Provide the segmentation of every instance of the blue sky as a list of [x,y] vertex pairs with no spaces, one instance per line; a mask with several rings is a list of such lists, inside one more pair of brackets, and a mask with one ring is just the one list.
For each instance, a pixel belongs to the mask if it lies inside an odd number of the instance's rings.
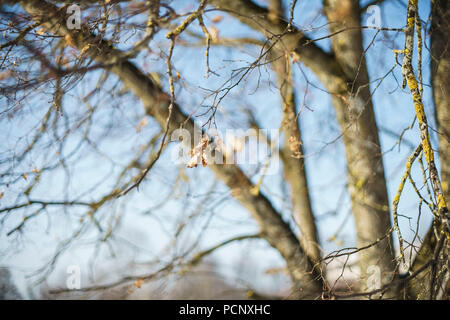
[[[98,268],[109,266],[118,268],[130,260],[164,262],[181,252],[202,233],[197,249],[206,248],[237,235],[257,232],[257,225],[233,198],[226,186],[216,182],[210,169],[199,167],[191,169],[173,165],[168,150],[162,156],[141,187],[98,212],[96,216],[106,228],[122,216],[114,241],[95,246],[102,234],[92,226],[61,256],[56,269],[48,280],[50,284],[61,285],[61,276],[67,265],[76,264],[86,270],[93,260]],[[82,133],[70,135],[61,152],[65,156],[77,150],[68,162],[68,172],[60,169],[42,176],[41,183],[32,195],[36,199],[98,199],[112,187],[121,165],[126,165],[138,148],[159,130],[153,119],[148,119],[148,125],[137,134],[136,127],[144,115],[142,106],[129,95],[112,99],[105,91],[117,85],[113,76],[107,80],[102,94],[96,96],[90,103],[99,106],[93,119],[94,129],[88,137],[95,142],[101,137],[100,153],[94,153],[89,144],[77,149]],[[300,116],[307,170],[313,207],[316,214],[323,248],[327,252],[355,244],[354,225],[350,214],[350,202],[345,190],[346,177],[343,141],[327,144],[340,135],[329,95],[310,86],[306,100],[307,108],[301,109]],[[21,287],[25,287],[24,275],[49,261],[58,246],[80,226],[79,221],[87,209],[78,207],[65,210],[60,206],[27,222],[23,232],[6,236],[30,211],[16,211],[2,222],[0,236],[0,264],[12,268]],[[210,67],[220,75],[206,78],[204,47],[187,48],[180,45],[174,49],[173,65],[182,77],[176,84],[176,97],[185,112],[189,113],[202,104],[207,89],[214,90],[227,80],[233,70],[251,63],[260,51],[255,47],[212,47],[210,51]],[[385,78],[374,94],[373,101],[383,150],[387,153],[383,156],[390,200],[394,196],[411,149],[403,144],[392,149],[397,139],[383,129],[399,133],[413,122],[414,112],[410,92],[401,89],[401,70],[398,66],[392,74]],[[267,69],[261,69],[261,84],[257,86],[258,74],[255,70],[242,85],[236,88],[223,100],[217,116],[219,131],[244,126],[246,122],[241,113],[242,108],[251,108],[262,128],[278,128],[281,122],[280,99],[274,86],[275,76]],[[274,285],[268,275],[264,275],[264,269],[284,265],[277,253],[262,241],[250,240],[242,243],[229,245],[212,255],[220,262],[220,272],[232,278],[237,275],[235,267],[243,257],[253,260],[255,286],[267,289]],[[31,132],[51,104],[51,96],[38,93],[26,105],[23,114],[12,119],[0,117],[0,132],[5,138],[0,144],[2,155],[12,154],[28,143]],[[368,68],[372,80],[382,77],[395,65],[393,49],[402,49],[404,36],[393,32],[381,32],[367,53]],[[326,21],[319,13],[321,1],[299,1],[295,11],[295,24],[314,39],[327,34],[326,26],[310,32],[311,27],[323,26]],[[96,71],[74,87],[64,98],[64,107],[72,122],[85,113],[86,108],[78,97],[92,90],[101,73]],[[285,218],[289,219],[289,200],[286,196],[286,188],[281,173],[264,177],[262,191]],[[261,36],[230,17],[213,11],[207,14],[206,24],[218,29],[220,37]],[[416,223],[418,198],[408,184],[400,201],[399,212],[410,218],[399,218],[404,238],[411,241]],[[156,53],[149,57],[138,56],[134,61],[147,72],[166,72],[165,60],[158,58],[159,51],[167,53],[168,43],[162,34],[150,48]],[[400,1],[387,1],[381,7],[383,27],[400,28],[404,25],[406,10]],[[15,172],[30,171],[58,161],[57,145],[53,145],[44,152],[32,154]],[[429,84],[429,54],[423,49],[424,103],[430,123],[434,128],[433,109]],[[29,181],[22,181],[7,189],[0,207],[13,204]],[[306,86],[302,74],[296,65],[294,75],[298,105],[301,105]],[[174,243],[173,235],[177,225],[200,213]],[[419,229],[422,236],[431,222],[431,214],[424,208]],[[417,146],[419,138],[417,123],[413,129],[406,132],[403,138]],[[421,20],[427,20],[430,8],[428,1],[419,1]],[[176,1],[172,3],[177,10],[192,10],[187,1]],[[367,47],[376,33],[372,30],[363,30],[364,42]],[[307,78],[318,87],[323,87],[308,69],[302,66]],[[329,49],[329,39],[316,42],[324,49]],[[215,24],[210,20],[219,14],[225,16],[221,22]],[[342,226],[336,242],[327,241]],[[420,173],[414,166],[413,177],[421,182]],[[194,23],[189,30],[201,33],[198,23]],[[130,243],[139,247],[139,253],[132,252]],[[437,146],[436,135],[431,131],[433,146]],[[83,284],[87,283],[90,273],[84,273]],[[43,144],[53,140],[53,136],[47,135]],[[167,89],[167,79],[162,77],[162,86]],[[205,119],[197,116],[196,120],[200,125]],[[370,86],[373,91],[377,84],[375,80]]]

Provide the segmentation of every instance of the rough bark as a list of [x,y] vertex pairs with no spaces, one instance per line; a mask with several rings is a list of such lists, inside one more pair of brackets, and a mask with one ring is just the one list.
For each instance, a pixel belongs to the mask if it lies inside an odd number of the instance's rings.
[[[312,269],[312,263],[304,251],[288,224],[284,222],[280,215],[273,207],[268,199],[260,193],[255,195],[250,191],[253,186],[249,178],[235,165],[209,165],[217,177],[232,190],[235,197],[250,213],[259,225],[262,237],[279,252],[286,262],[293,284],[293,289],[290,297],[295,299],[320,297],[322,290],[322,283],[320,278]],[[68,30],[65,25],[66,17],[64,11],[43,0],[18,1],[34,20],[45,21],[42,26],[56,35],[63,36],[70,34],[74,44],[80,50],[90,44],[92,48],[88,49],[86,53],[90,55],[98,62],[110,66],[109,70],[122,81],[123,85],[135,94],[142,102],[148,115],[153,117],[164,128],[169,116],[169,95],[162,90],[152,79],[144,74],[131,62],[119,59],[121,53],[105,41],[97,39],[87,31]],[[194,130],[199,130],[193,121],[187,118],[178,105],[174,103],[172,116],[170,120],[170,128],[174,130],[179,128],[181,123],[185,123],[184,128],[190,131],[193,137]]]

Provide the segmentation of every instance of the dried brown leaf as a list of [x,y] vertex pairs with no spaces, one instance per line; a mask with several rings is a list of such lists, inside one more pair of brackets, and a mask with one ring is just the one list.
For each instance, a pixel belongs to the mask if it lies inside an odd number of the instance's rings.
[[148,124],[148,120],[145,116],[144,119],[143,117],[136,128],[137,133],[141,133],[140,132],[142,129],[143,128]]
[[65,39],[66,43],[71,47],[76,48],[76,46],[71,35],[72,34],[67,33],[69,34],[66,34]]
[[217,15],[210,20],[214,23],[218,23],[222,21],[223,20],[223,16],[221,15]]
[[210,29],[208,30],[211,36],[211,40],[215,43],[219,41],[219,31],[216,27],[212,26],[208,28]]

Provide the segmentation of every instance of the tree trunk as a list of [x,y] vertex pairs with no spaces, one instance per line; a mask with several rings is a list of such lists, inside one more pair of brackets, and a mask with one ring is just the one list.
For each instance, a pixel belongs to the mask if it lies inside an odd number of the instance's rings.
[[[299,242],[290,228],[264,195],[260,194],[254,195],[251,191],[253,185],[248,177],[235,165],[219,165],[213,164],[209,166],[219,179],[232,190],[235,197],[250,213],[259,225],[261,237],[277,250],[286,262],[293,285],[291,298],[295,299],[316,298],[320,297],[323,285],[320,275],[313,271],[313,264],[309,258],[304,252]],[[86,46],[93,47],[85,52],[99,62],[106,65],[112,64],[110,71],[122,81],[123,85],[133,92],[142,102],[148,115],[153,117],[164,129],[169,117],[169,96],[156,85],[151,78],[142,73],[134,64],[128,61],[120,60],[121,53],[106,42],[83,30],[67,30],[65,22],[67,17],[64,11],[59,10],[56,6],[45,1],[34,0],[28,1],[18,1],[31,17],[38,21],[45,21],[42,25],[46,30],[60,36],[65,37],[70,34],[74,45],[80,50]],[[171,131],[180,128],[180,124],[184,122],[184,128],[190,131],[193,138],[194,130],[200,130],[193,121],[184,114],[178,105],[174,104],[170,125]]]
[[303,248],[312,261],[319,262],[321,256],[320,251],[318,234],[310,198],[305,166],[305,160],[303,156],[303,149],[299,124],[297,115],[294,92],[292,82],[292,75],[290,62],[286,53],[279,48],[272,56],[275,60],[272,64],[276,73],[282,102],[283,114],[282,124],[281,126],[284,133],[284,140],[281,155],[284,176],[291,187],[291,197],[293,208],[293,216],[301,232],[300,239]]
[[[395,257],[390,233],[391,223],[387,192],[378,131],[372,104],[368,75],[362,42],[359,5],[356,1],[348,0],[326,0],[323,5],[328,21],[331,34],[348,27],[349,29],[331,37],[332,48],[338,62],[348,80],[347,85],[347,92],[334,91],[338,88],[328,88],[332,93],[336,93],[333,98],[344,139],[348,166],[348,183],[352,200],[352,209],[356,227],[358,247],[366,247],[383,238],[378,244],[360,252],[360,261],[362,289],[366,288],[367,271],[369,267],[375,266],[380,268],[382,278],[381,284],[387,284],[392,280],[395,270]],[[344,100],[339,95],[345,96]]]
[[[286,51],[297,53],[301,62],[311,69],[325,86],[331,95],[343,136],[348,164],[348,185],[352,200],[352,208],[357,230],[357,240],[358,248],[376,244],[360,252],[360,263],[363,288],[366,283],[367,269],[371,266],[378,266],[382,275],[381,284],[390,283],[395,271],[395,258],[390,231],[391,224],[386,184],[377,127],[372,105],[367,71],[363,53],[361,29],[351,29],[332,37],[333,54],[327,53],[313,43],[301,32],[295,29],[282,37],[281,41]],[[283,34],[287,29],[287,23],[283,21],[274,24],[268,17],[268,11],[247,0],[213,0],[212,3],[228,12],[247,25],[270,36],[274,34]],[[353,1],[326,1],[324,5],[330,23],[330,33],[345,27],[360,26],[360,15],[359,6]],[[246,12],[245,16],[239,13]]]
[[[432,3],[432,9],[431,14],[432,18],[430,31],[431,35],[431,79],[439,143],[439,150],[441,169],[441,181],[443,193],[448,204],[450,197],[450,78],[450,5],[448,1],[444,0],[434,0]],[[438,287],[444,288],[448,286],[448,275],[450,247],[449,239],[445,239],[443,245],[442,252],[438,255],[435,267],[438,270],[447,270],[440,278],[432,280],[437,275],[433,274],[432,264],[415,278],[412,279],[406,286],[406,298],[411,299],[429,299],[435,297],[439,294],[438,290],[432,289],[432,284]],[[412,271],[413,272],[421,268],[433,258],[438,242],[436,235],[446,227],[435,222],[429,229],[413,264]]]

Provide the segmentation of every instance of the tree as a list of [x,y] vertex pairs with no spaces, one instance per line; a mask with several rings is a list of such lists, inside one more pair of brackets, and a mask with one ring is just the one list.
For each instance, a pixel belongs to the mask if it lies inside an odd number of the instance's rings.
[[[291,282],[290,299],[353,297],[404,298],[443,298],[448,281],[448,187],[449,183],[448,72],[448,7],[445,1],[433,1],[431,13],[431,28],[421,21],[417,1],[377,1],[363,5],[351,0],[323,0],[319,17],[327,23],[320,27],[314,23],[311,33],[295,18],[297,2],[270,0],[264,6],[249,0],[203,0],[191,3],[172,1],[81,1],[81,7],[58,1],[31,0],[2,6],[5,36],[2,42],[2,100],[8,105],[2,112],[3,122],[11,120],[15,127],[24,119],[25,139],[10,137],[12,146],[5,147],[1,177],[8,203],[0,209],[4,220],[14,221],[16,212],[26,212],[23,220],[7,232],[8,237],[22,232],[31,219],[60,208],[80,220],[70,237],[58,244],[57,252],[44,270],[47,276],[61,253],[69,248],[74,240],[95,231],[100,242],[108,242],[120,224],[122,214],[119,209],[110,211],[111,206],[129,206],[144,188],[151,188],[158,165],[168,159],[174,135],[183,130],[193,137],[200,131],[204,134],[200,141],[184,141],[191,151],[188,164],[170,165],[180,172],[173,186],[181,191],[189,184],[186,170],[194,181],[201,181],[199,163],[207,167],[257,223],[258,229],[254,234],[236,236],[199,252],[196,242],[181,254],[173,256],[169,263],[146,276],[138,275],[125,277],[115,284],[178,272],[196,264],[202,258],[231,243],[255,238],[264,240],[279,253],[285,263]],[[312,195],[305,132],[301,125],[302,108],[307,108],[310,93],[326,94],[320,103],[331,100],[340,135],[322,148],[342,142],[346,167],[345,194],[349,195],[356,236],[356,247],[324,252]],[[374,110],[376,91],[389,76],[396,80],[398,76],[403,78],[396,94],[410,97],[408,111],[415,121],[404,130],[393,134],[399,146],[405,144],[404,131],[415,129],[416,137],[396,193],[389,194],[384,164],[387,147],[380,142],[381,129]],[[226,128],[227,122],[241,129],[264,129],[268,125],[280,127],[282,146],[271,153],[279,153],[285,195],[290,208],[287,217],[276,200],[277,186],[266,175],[273,157],[256,169],[230,161],[239,151],[236,144],[231,152],[210,129]],[[349,288],[349,292],[339,292],[328,275],[330,262],[341,257],[349,258],[358,255],[359,278],[357,288]],[[399,28],[362,24],[367,9],[377,9],[391,2],[402,7],[406,24]],[[368,55],[380,34],[395,49],[390,56],[384,54],[382,59],[395,62],[379,79],[371,76]],[[257,114],[258,110],[244,104],[253,102],[251,93],[275,89],[281,105],[270,111],[281,116],[281,125]],[[84,171],[76,165],[92,154],[96,154],[89,165],[102,171],[99,156],[111,163],[111,171],[97,184],[72,186],[71,181]],[[417,222],[411,242],[402,236],[399,205],[407,181],[413,188],[414,218]],[[198,53],[198,45],[206,48],[203,61],[207,80],[183,73],[182,64],[189,64],[189,57],[176,58],[177,50]],[[173,236],[178,240],[188,222],[194,224],[199,212],[212,212],[210,195],[220,187],[215,183],[207,196],[185,221],[178,221]],[[426,86],[422,76],[422,46],[428,29],[430,33],[431,89]],[[425,114],[427,90],[432,90],[436,114],[436,128],[432,130]],[[219,63],[220,48],[232,51],[245,50],[242,56],[255,60],[243,63],[233,59]],[[419,227],[422,209],[435,219],[424,239],[420,241]],[[218,25],[226,18],[240,35],[231,37],[220,37]],[[52,179],[57,180],[64,192],[50,191],[45,199],[36,198]],[[432,131],[438,132],[441,174],[434,156]],[[119,142],[124,135],[139,142],[139,148],[128,148]],[[240,106],[228,106],[239,89],[245,98],[237,97]],[[266,136],[263,144],[276,145],[276,137]],[[219,67],[230,71],[224,82],[219,75]],[[41,119],[33,122],[26,110],[34,112]],[[32,111],[36,100],[45,111]],[[303,85],[304,96],[301,107],[299,83]],[[136,127],[128,124],[136,117],[141,118]],[[416,173],[422,173],[423,181],[417,183]],[[104,109],[105,98],[114,108]],[[13,184],[17,194],[16,199],[11,195]],[[173,192],[161,204],[168,204]],[[395,37],[406,38],[402,45]],[[111,145],[104,152],[102,143]],[[193,199],[189,191],[184,199]],[[413,53],[417,50],[417,66]],[[190,102],[200,107],[189,107]]]

